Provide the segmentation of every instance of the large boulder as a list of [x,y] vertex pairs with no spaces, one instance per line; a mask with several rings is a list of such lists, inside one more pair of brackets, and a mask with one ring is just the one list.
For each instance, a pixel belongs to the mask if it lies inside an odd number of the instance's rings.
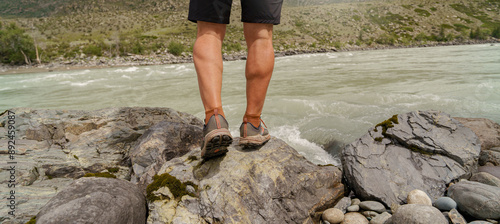
[[344,187],[341,182],[341,171],[333,166],[319,166],[310,162],[281,140],[273,138],[261,148],[248,151],[237,146],[237,137],[225,156],[205,161],[200,159],[200,147],[182,156],[169,160],[162,166],[157,176],[152,180],[147,180],[147,187],[149,211],[148,223],[212,223],[216,222],[227,223],[311,223],[320,219],[321,212],[331,207],[343,197]]
[[500,124],[497,123],[489,119],[483,118],[464,118],[456,117],[455,119],[462,123],[465,126],[469,128],[479,137],[481,144],[481,150],[488,150],[494,147],[500,147]]
[[93,177],[79,179],[60,192],[47,203],[36,216],[36,220],[38,224],[56,224],[79,223],[96,223],[119,224],[137,224],[146,223],[146,216],[147,212],[146,203],[146,199],[138,187],[128,181],[110,178]]
[[[111,108],[92,111],[76,110],[60,110],[17,108],[10,110],[15,114],[14,125],[16,129],[15,137],[16,141],[16,188],[17,196],[22,199],[16,200],[18,208],[14,216],[7,215],[10,210],[7,206],[0,207],[0,220],[6,223],[25,223],[39,211],[41,207],[60,191],[65,188],[76,179],[88,173],[112,172],[117,178],[129,180],[131,164],[129,157],[129,152],[136,144],[139,137],[154,124],[164,121],[177,126],[189,125],[202,127],[203,122],[192,115],[167,108],[144,108],[140,107],[132,108],[124,108]],[[8,142],[7,132],[8,118],[9,113],[0,113],[0,146],[7,146]],[[10,175],[8,169],[0,169],[0,180],[7,180]],[[0,154],[2,161],[6,161],[8,151],[4,148],[0,148]],[[10,192],[7,184],[0,184],[0,192]]]
[[500,188],[477,182],[471,181],[463,180],[458,183],[454,184],[448,188],[448,196],[455,200],[458,206],[458,210],[459,210],[479,219],[500,219]]
[[378,200],[389,206],[405,203],[408,193],[415,189],[420,189],[426,193],[434,200],[444,195],[447,184],[456,179],[470,176],[477,168],[477,162],[480,151],[480,145],[478,137],[470,130],[447,114],[436,111],[417,111],[404,114],[396,115],[372,128],[363,136],[354,142],[346,146],[343,152],[342,157],[344,172],[349,187],[353,189],[356,195],[366,200]]

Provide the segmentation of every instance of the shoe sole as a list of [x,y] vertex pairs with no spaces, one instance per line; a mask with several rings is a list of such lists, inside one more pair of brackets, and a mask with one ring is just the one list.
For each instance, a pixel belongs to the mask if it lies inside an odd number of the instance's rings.
[[231,145],[232,143],[232,137],[230,133],[227,129],[221,128],[223,129],[217,129],[213,130],[206,135],[204,139],[204,142],[201,154],[202,159],[206,159],[221,156],[227,153],[228,151],[227,147]]
[[245,147],[255,147],[260,146],[264,144],[270,140],[271,136],[269,135],[261,136],[263,135],[258,135],[254,136],[249,136],[245,138],[240,138],[239,144]]

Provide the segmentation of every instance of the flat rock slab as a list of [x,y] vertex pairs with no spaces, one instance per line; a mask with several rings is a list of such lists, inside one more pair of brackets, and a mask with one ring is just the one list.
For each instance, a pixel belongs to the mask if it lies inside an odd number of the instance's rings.
[[183,183],[197,185],[197,190],[190,187],[193,195],[186,195],[174,199],[171,192],[176,190],[169,187],[163,187],[153,192],[160,200],[149,202],[149,212],[148,223],[160,224],[165,223],[211,223],[215,222],[228,223],[310,223],[319,221],[322,212],[331,207],[343,197],[344,187],[341,183],[341,171],[335,166],[318,166],[308,161],[284,142],[273,137],[269,142],[259,149],[245,150],[237,146],[238,138],[236,138],[225,156],[204,161],[200,159],[200,149],[198,148],[181,157],[175,158],[165,163],[158,174],[168,173]]
[[36,216],[37,224],[56,224],[79,223],[96,223],[119,224],[138,224],[145,223],[147,210],[145,197],[136,185],[124,180],[109,178],[103,178],[89,177],[79,179],[60,192],[45,205]]
[[470,176],[477,168],[477,162],[480,151],[480,145],[478,137],[470,130],[447,114],[436,111],[416,111],[398,115],[370,129],[368,133],[346,147],[343,152],[342,157],[344,172],[348,185],[353,189],[356,195],[366,200],[374,200],[382,202],[387,206],[406,203],[408,193],[417,188],[425,192],[434,200],[444,195],[447,184],[456,179]]

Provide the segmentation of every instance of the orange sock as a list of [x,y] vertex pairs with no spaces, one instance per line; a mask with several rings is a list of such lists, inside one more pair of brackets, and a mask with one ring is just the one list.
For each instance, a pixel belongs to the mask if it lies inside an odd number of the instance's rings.
[[205,124],[207,124],[211,116],[212,116],[217,113],[218,114],[223,115],[221,116],[225,117],[222,107],[218,107],[210,110],[205,111],[206,116],[205,119]]
[[244,120],[247,119],[245,120],[253,125],[253,126],[258,127],[259,127],[259,126],[261,122],[261,116],[259,115],[253,115],[245,114],[244,116]]

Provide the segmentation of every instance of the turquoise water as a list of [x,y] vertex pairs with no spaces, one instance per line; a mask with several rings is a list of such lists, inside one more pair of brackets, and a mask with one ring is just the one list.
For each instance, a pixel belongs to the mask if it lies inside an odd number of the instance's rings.
[[[416,110],[440,110],[455,116],[488,118],[500,123],[500,44],[476,45],[347,52],[301,55],[277,58],[274,72],[264,110],[263,117],[272,134],[286,141],[312,162],[320,164],[339,164],[335,151],[344,144],[348,144],[365,133],[369,128],[393,115]],[[203,108],[199,96],[195,71],[191,63],[170,65],[63,71],[29,74],[0,75],[0,110],[17,107],[72,109],[96,109],[110,107],[131,106],[169,107],[204,118]],[[223,99],[224,109],[230,123],[230,129],[234,135],[239,135],[238,130],[245,107],[244,61],[224,62]],[[328,154],[323,148],[332,143]]]

